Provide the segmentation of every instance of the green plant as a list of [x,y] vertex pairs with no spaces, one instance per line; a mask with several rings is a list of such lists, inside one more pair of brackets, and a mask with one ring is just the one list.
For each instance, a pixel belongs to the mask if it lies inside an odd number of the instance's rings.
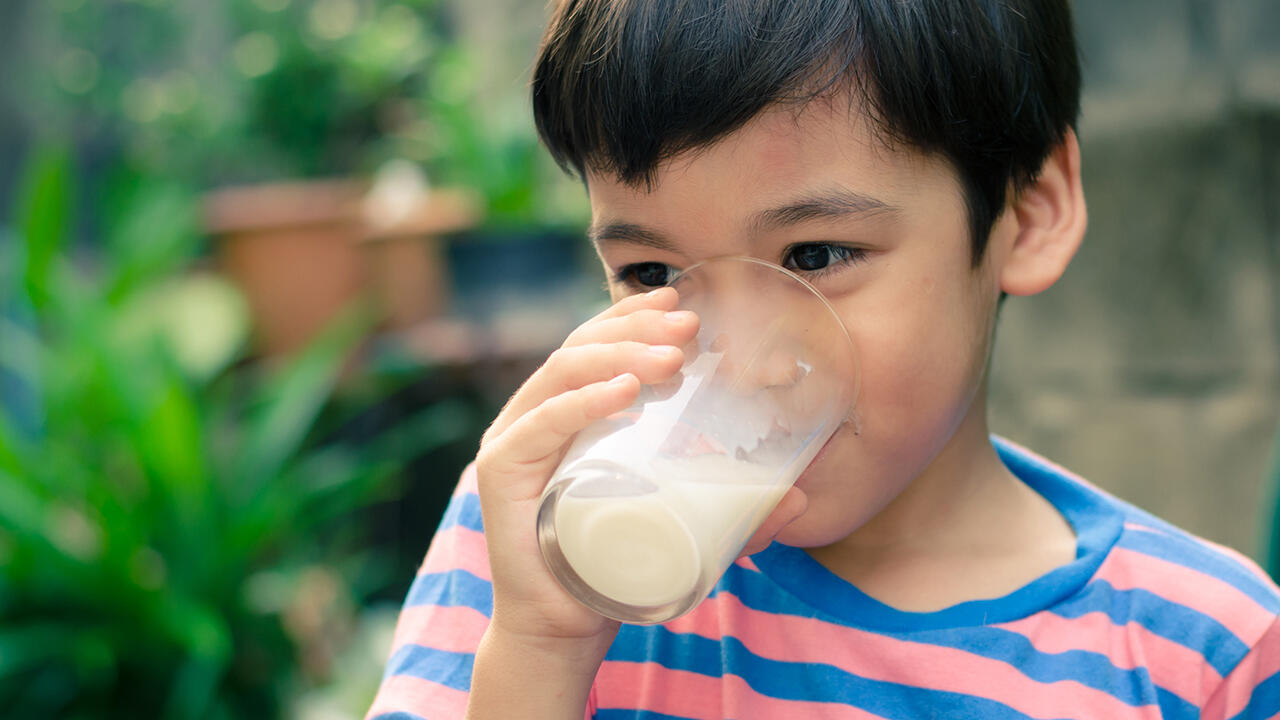
[[180,177],[199,187],[304,177],[370,174],[388,160],[407,159],[424,167],[435,185],[458,185],[476,190],[483,199],[485,224],[502,229],[586,224],[587,212],[581,187],[561,174],[538,144],[525,87],[516,81],[500,92],[483,92],[477,50],[452,34],[448,3],[437,0],[232,0],[216,3],[121,0],[55,0],[32,5],[30,43],[35,49],[37,71],[18,77],[32,128],[80,143],[155,176]]
[[255,165],[267,157],[275,162],[278,174],[301,176],[371,172],[381,162],[404,152],[395,139],[403,126],[412,121],[410,104],[427,91],[426,72],[439,41],[433,0],[316,0],[307,4],[262,0],[241,0],[231,6],[230,16],[237,30],[230,46],[230,58],[244,82],[244,149],[251,151]]
[[325,408],[368,316],[356,308],[285,366],[269,370],[237,362],[247,323],[240,298],[214,277],[191,270],[195,237],[192,199],[179,190],[140,183],[117,197],[104,252],[83,258],[67,244],[72,171],[64,153],[43,152],[31,164],[0,273],[0,580],[0,715],[7,717],[275,718],[293,689],[324,680],[327,660],[363,594],[378,584],[376,559],[360,553],[362,535],[349,521],[354,511],[394,490],[396,472],[406,459],[453,438],[468,408],[441,402],[359,445],[325,438]]
[[29,32],[38,70],[21,79],[35,125],[121,155],[150,172],[185,177],[202,185],[271,179],[367,173],[402,150],[397,140],[401,127],[414,120],[409,106],[426,92],[426,71],[439,40],[436,0],[232,0],[215,3],[120,0],[58,0],[33,5]]
[[479,96],[473,49],[454,43],[437,51],[428,70],[428,86],[432,92],[421,95],[418,111],[428,127],[406,144],[410,154],[425,164],[438,182],[475,188],[485,201],[485,223],[496,229],[584,226],[589,215],[581,186],[564,175],[541,146],[536,134],[526,90],[485,103]]

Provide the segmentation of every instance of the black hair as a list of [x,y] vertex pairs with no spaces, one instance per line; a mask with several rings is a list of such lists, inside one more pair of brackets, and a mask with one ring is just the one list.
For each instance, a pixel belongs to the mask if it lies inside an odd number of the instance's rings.
[[766,109],[850,90],[870,115],[882,140],[945,156],[957,168],[964,190],[976,266],[1011,185],[1016,189],[1033,181],[1047,157],[1076,125],[1079,112],[1080,70],[1068,0],[559,0],[547,29],[532,78],[532,101],[538,132],[558,164],[572,172],[606,172],[631,185],[651,184],[660,162],[723,138]]

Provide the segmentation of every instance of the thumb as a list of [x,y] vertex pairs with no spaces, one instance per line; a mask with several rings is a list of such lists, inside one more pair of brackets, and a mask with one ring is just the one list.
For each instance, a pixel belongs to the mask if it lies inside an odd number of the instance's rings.
[[764,549],[771,543],[774,537],[788,525],[802,515],[807,508],[807,496],[801,489],[790,487],[759,528],[747,543],[739,556],[751,555]]

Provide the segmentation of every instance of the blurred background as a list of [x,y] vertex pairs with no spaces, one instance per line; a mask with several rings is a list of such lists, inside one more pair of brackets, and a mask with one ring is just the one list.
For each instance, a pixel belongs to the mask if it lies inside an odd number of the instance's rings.
[[[588,216],[581,188],[558,172],[535,141],[525,85],[546,11],[538,0],[8,0],[0,11],[0,233],[0,715],[7,717],[330,718],[362,716],[378,684],[397,611],[456,479],[503,400],[569,330],[607,302],[583,232]],[[1274,458],[1280,388],[1280,6],[1269,0],[1075,0],[1087,84],[1081,133],[1091,224],[1085,246],[1062,283],[1041,296],[1006,303],[994,365],[993,428],[1180,525],[1269,564],[1276,504]]]

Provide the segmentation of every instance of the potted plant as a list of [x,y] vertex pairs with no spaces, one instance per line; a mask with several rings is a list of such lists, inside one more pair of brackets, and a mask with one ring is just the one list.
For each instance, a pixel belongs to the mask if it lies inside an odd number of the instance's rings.
[[370,297],[381,304],[384,324],[402,325],[440,310],[445,295],[437,243],[425,238],[474,224],[477,208],[468,193],[443,189],[418,197],[397,223],[366,224],[362,199],[377,168],[396,157],[416,162],[413,103],[428,91],[426,71],[441,40],[442,11],[433,0],[234,0],[224,3],[146,3],[108,0],[92,3],[33,3],[25,35],[39,71],[20,77],[27,123],[38,137],[74,138],[93,192],[102,191],[115,167],[126,166],[144,175],[177,178],[201,188],[220,188],[209,196],[206,214],[214,252],[248,296],[261,348],[273,354],[296,348],[352,297]]
[[[429,189],[403,156],[414,153],[412,103],[429,89],[427,69],[439,40],[430,6],[389,1],[320,0],[310,5],[239,2],[233,15],[244,29],[229,53],[246,80],[243,135],[255,157],[238,159],[226,172],[242,178],[264,175],[291,180],[235,186],[210,193],[205,202],[206,229],[215,239],[220,262],[245,291],[254,310],[261,346],[270,355],[298,348],[345,305],[362,296],[379,300],[384,324],[399,329],[441,313],[448,292],[440,236],[475,224],[478,208],[469,191]],[[365,178],[390,159],[376,185]]]

